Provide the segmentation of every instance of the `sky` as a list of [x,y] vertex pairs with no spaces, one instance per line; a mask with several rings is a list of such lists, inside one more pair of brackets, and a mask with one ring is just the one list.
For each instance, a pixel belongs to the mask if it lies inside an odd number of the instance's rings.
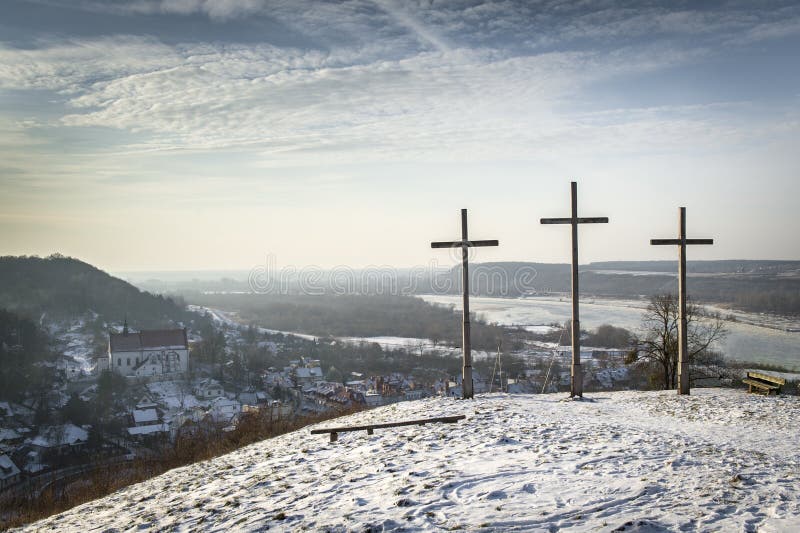
[[800,196],[800,5],[796,2],[687,2],[456,0],[449,1],[169,0],[4,0],[0,20],[0,255],[70,255],[111,271],[248,269],[270,260],[281,266],[451,265],[454,259],[445,251],[430,249],[430,242],[460,238],[460,208],[468,208],[471,239],[500,239],[500,247],[476,250],[475,260],[569,262],[569,228],[539,225],[539,218],[569,216],[569,181],[578,181],[579,216],[608,216],[611,223],[580,228],[581,261],[675,259],[674,247],[651,247],[648,239],[676,236],[679,206],[686,206],[689,237],[715,239],[714,246],[692,247],[689,259],[800,259],[798,200]]

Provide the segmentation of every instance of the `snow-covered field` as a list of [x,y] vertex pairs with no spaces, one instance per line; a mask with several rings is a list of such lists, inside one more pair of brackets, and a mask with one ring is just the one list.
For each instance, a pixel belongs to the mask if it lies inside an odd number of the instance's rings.
[[326,435],[311,436],[307,429],[259,443],[220,458],[179,469],[30,526],[30,530],[57,531],[228,531],[275,530],[384,531],[388,530],[549,531],[800,531],[800,433],[800,398],[750,396],[738,390],[696,389],[690,397],[679,397],[673,392],[622,392],[590,394],[585,401],[563,401],[564,395],[487,395],[472,401],[432,399],[396,404],[323,424],[327,426],[400,420],[431,416],[465,414],[467,419],[455,425],[430,425],[341,434],[337,443],[329,443]]

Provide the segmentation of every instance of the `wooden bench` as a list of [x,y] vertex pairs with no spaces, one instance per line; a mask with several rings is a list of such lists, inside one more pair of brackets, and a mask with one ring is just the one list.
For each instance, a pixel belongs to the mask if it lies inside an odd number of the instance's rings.
[[757,393],[762,393],[769,396],[771,393],[779,394],[782,386],[786,383],[785,379],[754,371],[748,371],[746,378],[741,381],[749,386],[748,391],[749,393],[753,393],[755,388]]
[[311,434],[321,434],[330,433],[330,442],[336,442],[338,439],[338,434],[342,432],[357,431],[367,431],[367,435],[372,435],[375,429],[417,425],[421,426],[430,423],[455,423],[466,418],[466,415],[447,416],[424,419],[395,422],[383,423],[355,426],[318,429],[311,430]]

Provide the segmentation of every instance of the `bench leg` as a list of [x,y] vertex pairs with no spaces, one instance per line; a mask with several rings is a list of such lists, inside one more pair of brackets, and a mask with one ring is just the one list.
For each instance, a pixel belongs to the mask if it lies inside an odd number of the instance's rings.
[[336,432],[331,432],[330,435],[330,442],[332,443],[337,441],[338,439],[338,433]]
[[374,433],[374,429],[372,428],[368,428],[367,430],[367,434],[369,435],[373,435]]

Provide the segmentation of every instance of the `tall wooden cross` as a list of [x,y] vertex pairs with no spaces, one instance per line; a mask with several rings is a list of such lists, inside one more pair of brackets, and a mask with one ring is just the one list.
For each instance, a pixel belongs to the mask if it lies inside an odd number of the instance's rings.
[[578,259],[578,225],[585,223],[608,223],[609,219],[605,217],[579,218],[577,214],[577,182],[571,182],[571,218],[544,218],[540,219],[541,224],[571,224],[572,233],[572,317],[571,330],[572,338],[571,394],[572,397],[582,397],[583,389],[583,378],[580,355],[580,331],[579,308],[579,283],[578,276],[579,272]]
[[713,239],[686,239],[686,207],[679,207],[679,239],[651,239],[650,245],[677,245],[679,250],[679,341],[678,364],[678,395],[688,395],[690,391],[688,364],[688,343],[686,309],[686,245],[713,245]]
[[468,240],[467,217],[467,209],[461,209],[461,221],[462,237],[461,241],[437,242],[431,242],[431,248],[461,248],[462,254],[462,277],[463,299],[463,318],[462,337],[463,359],[462,388],[462,399],[474,398],[473,388],[472,365],[470,337],[469,283],[468,262],[468,247],[499,246],[499,240],[484,240],[472,241]]

